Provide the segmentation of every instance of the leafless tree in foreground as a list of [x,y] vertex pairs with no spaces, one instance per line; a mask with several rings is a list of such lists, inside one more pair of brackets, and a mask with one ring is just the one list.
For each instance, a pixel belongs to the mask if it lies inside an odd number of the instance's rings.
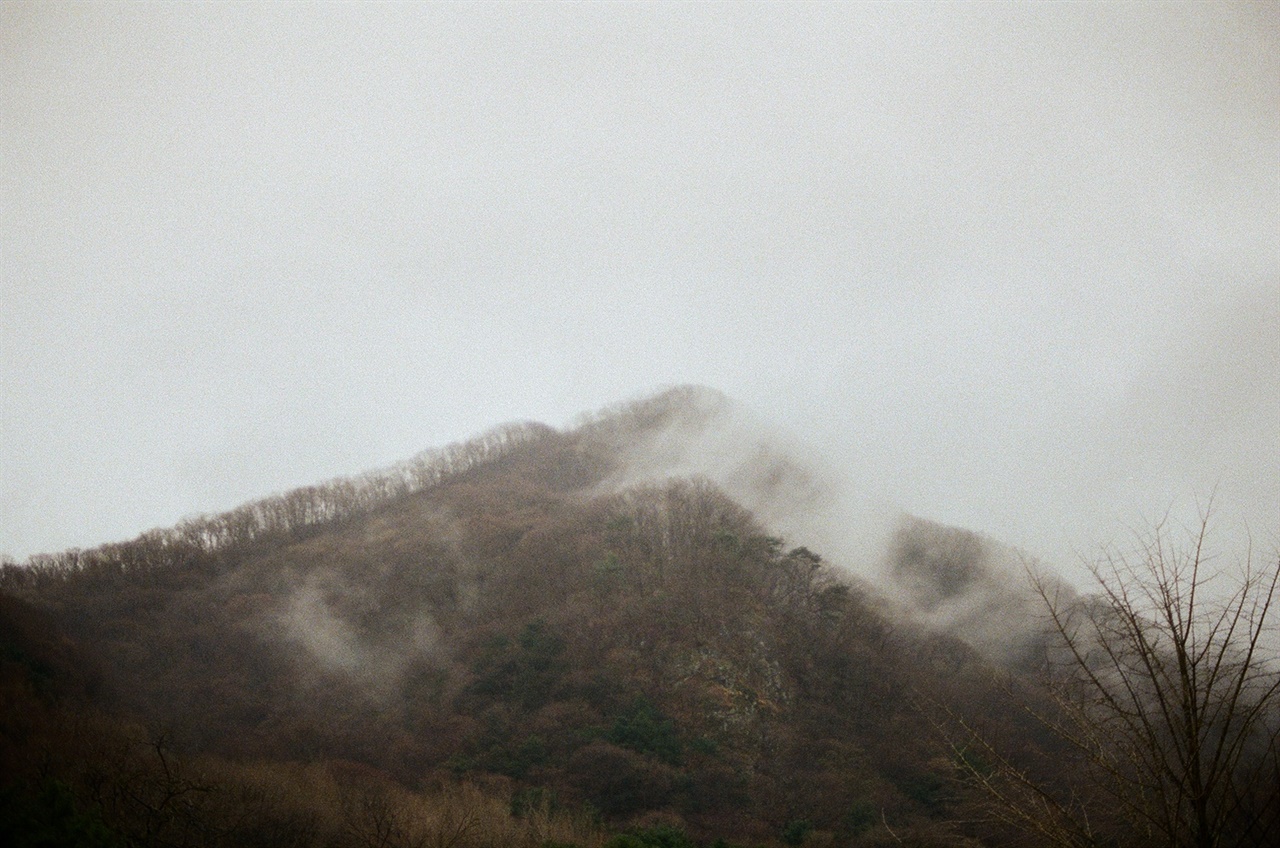
[[953,736],[957,764],[967,781],[982,788],[991,816],[1032,833],[1038,842],[1066,845],[1109,844],[1198,848],[1280,844],[1280,672],[1272,607],[1280,574],[1280,556],[1260,567],[1250,552],[1232,568],[1216,568],[1206,548],[1210,520],[1205,516],[1180,545],[1166,525],[1157,526],[1134,555],[1110,554],[1092,566],[1095,594],[1079,596],[1030,571],[1035,590],[1044,605],[1050,638],[1046,661],[1046,698],[1019,698],[1022,708],[1077,756],[1054,786],[1006,753],[993,737],[960,720],[961,733]]

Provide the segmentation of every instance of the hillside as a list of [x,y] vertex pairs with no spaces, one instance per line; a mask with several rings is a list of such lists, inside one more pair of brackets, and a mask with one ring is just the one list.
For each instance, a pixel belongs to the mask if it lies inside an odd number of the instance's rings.
[[[6,796],[15,833],[32,830],[31,818],[95,828],[135,844],[600,844],[611,832],[638,827],[636,839],[765,844],[953,844],[978,837],[1001,843],[1004,826],[974,818],[927,704],[980,719],[1027,752],[1053,749],[1043,733],[1009,707],[991,660],[1028,660],[973,623],[1021,601],[993,564],[1000,549],[973,535],[916,521],[903,524],[890,553],[897,602],[804,547],[791,546],[706,478],[637,481],[636,456],[654,457],[728,413],[728,401],[706,390],[684,388],[599,414],[564,432],[536,424],[509,427],[362,478],[310,487],[95,550],[43,557],[5,570],[5,757],[18,779]],[[776,457],[763,479],[801,479],[788,461]],[[454,843],[442,834],[469,821]]]

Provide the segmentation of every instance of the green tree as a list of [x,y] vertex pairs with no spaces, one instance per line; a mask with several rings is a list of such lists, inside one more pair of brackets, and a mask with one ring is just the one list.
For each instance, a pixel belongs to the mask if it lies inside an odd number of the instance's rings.
[[606,737],[610,742],[643,754],[650,754],[670,765],[679,765],[682,757],[683,746],[673,723],[659,712],[648,699],[642,697],[635,700],[627,711],[618,716]]

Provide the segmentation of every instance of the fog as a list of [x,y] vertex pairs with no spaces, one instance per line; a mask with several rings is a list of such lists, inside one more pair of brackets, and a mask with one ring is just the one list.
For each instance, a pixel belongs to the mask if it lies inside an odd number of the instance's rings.
[[1226,532],[1275,542],[1280,516],[1280,21],[1275,4],[395,5],[6,3],[0,12],[0,552],[13,556],[113,540],[295,486],[378,467],[517,418],[566,425],[582,412],[679,382],[715,386],[795,443],[860,515],[905,512],[972,529],[1055,561],[1068,561],[1168,512],[1192,516],[1212,494]]

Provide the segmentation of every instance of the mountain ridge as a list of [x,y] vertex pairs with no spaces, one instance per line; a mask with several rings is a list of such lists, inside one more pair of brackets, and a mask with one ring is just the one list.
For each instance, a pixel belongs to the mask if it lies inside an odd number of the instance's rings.
[[[608,826],[657,820],[706,840],[716,835],[768,843],[799,821],[827,840],[877,840],[908,832],[923,840],[956,833],[944,755],[911,693],[927,691],[956,706],[997,700],[984,655],[942,629],[901,615],[903,605],[804,546],[791,546],[711,478],[684,475],[691,445],[745,432],[723,394],[683,386],[595,415],[564,431],[536,424],[510,425],[371,475],[299,489],[119,543],[5,567],[1,588],[41,608],[75,644],[88,646],[105,671],[105,708],[160,728],[183,755],[202,762],[350,763],[410,789],[462,779],[514,798],[553,798],[563,808],[590,809]],[[767,502],[821,491],[820,481],[763,440],[717,473]],[[916,538],[924,525],[903,524],[900,535],[899,569],[918,596],[929,592],[921,576],[949,561]],[[980,554],[961,564],[964,580],[940,581],[955,597],[970,584],[989,585]]]

